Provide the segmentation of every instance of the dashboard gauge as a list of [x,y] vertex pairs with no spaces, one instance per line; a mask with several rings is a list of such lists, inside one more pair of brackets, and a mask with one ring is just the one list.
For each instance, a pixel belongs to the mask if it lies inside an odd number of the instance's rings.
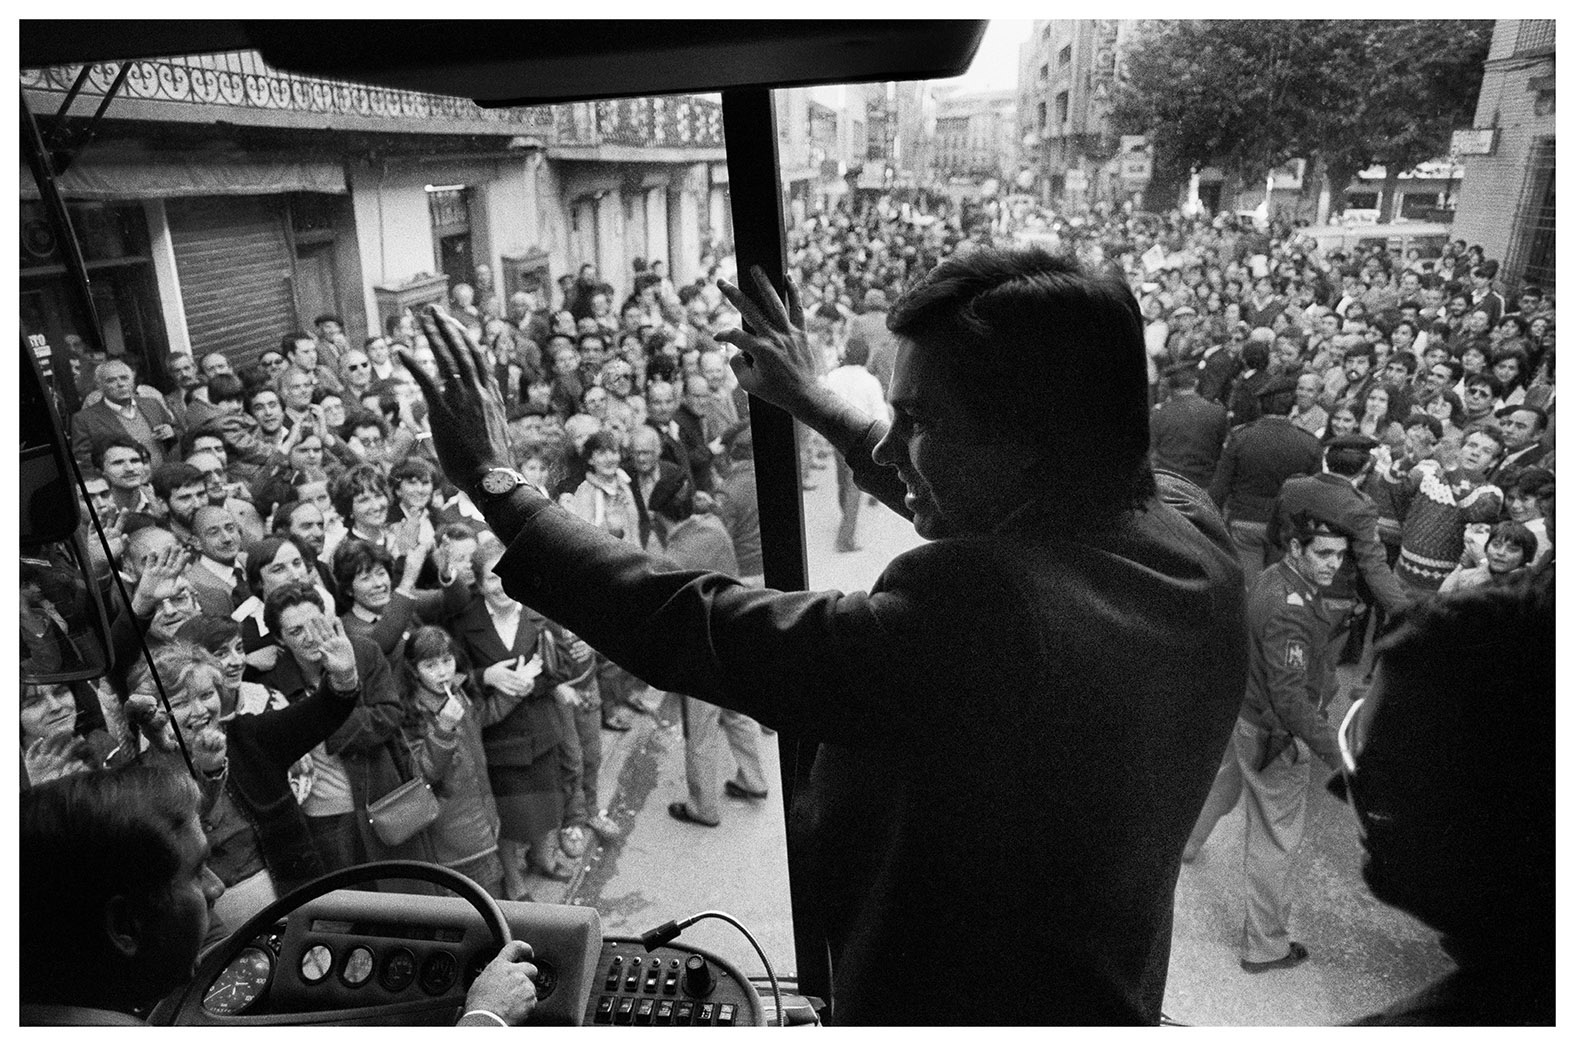
[[400,992],[407,988],[415,981],[417,974],[416,960],[411,951],[405,948],[396,948],[389,953],[384,962],[380,982],[383,988],[390,992]]
[[367,982],[374,970],[374,956],[369,948],[358,945],[349,952],[340,976],[345,983],[353,987],[358,987]]
[[301,958],[300,973],[302,980],[309,984],[315,984],[323,980],[329,973],[333,964],[333,953],[326,945],[318,944],[309,948]]
[[458,961],[451,953],[440,951],[431,955],[424,964],[421,974],[421,988],[431,995],[441,995],[450,989],[457,980],[459,970]]
[[213,1014],[230,1015],[243,1013],[260,997],[270,982],[273,965],[272,955],[264,948],[252,945],[243,949],[211,985],[204,999],[203,1008]]

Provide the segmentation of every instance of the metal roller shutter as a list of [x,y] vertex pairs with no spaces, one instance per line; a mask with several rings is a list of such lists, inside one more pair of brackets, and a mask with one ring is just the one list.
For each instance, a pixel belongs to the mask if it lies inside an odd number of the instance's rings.
[[167,202],[167,211],[187,323],[194,354],[223,351],[237,371],[256,360],[264,349],[278,346],[281,336],[299,326],[293,296],[291,255],[286,230],[284,200],[279,197],[241,197],[174,199]]

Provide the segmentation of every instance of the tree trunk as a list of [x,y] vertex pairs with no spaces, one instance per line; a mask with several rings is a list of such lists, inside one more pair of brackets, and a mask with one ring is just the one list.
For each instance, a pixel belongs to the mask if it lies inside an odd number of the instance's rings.
[[1382,188],[1379,203],[1379,222],[1391,222],[1394,218],[1395,207],[1398,185],[1398,178],[1400,169],[1398,164],[1391,163],[1385,165],[1385,177]]

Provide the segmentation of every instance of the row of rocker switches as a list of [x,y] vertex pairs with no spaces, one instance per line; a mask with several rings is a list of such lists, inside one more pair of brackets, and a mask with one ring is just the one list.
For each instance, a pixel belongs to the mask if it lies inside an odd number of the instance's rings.
[[610,996],[604,995],[599,998],[594,1019],[597,1024],[608,1024],[730,1026],[735,1022],[737,1009],[735,1004],[722,1004],[677,1000]]
[[643,990],[649,994],[657,994],[659,986],[663,994],[672,995],[677,994],[680,975],[679,961],[672,958],[664,972],[660,959],[653,959],[649,965],[642,965],[642,958],[635,955],[625,969],[623,956],[614,955],[604,982],[604,991],[616,992],[622,987],[622,991],[633,992],[641,990],[643,979]]

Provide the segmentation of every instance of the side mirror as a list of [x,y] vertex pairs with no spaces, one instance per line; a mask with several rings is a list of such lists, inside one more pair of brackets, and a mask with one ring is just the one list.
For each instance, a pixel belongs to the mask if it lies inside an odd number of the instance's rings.
[[20,468],[20,539],[23,545],[60,541],[75,533],[80,523],[78,500],[72,484],[63,429],[31,346],[24,341],[22,345],[19,406],[21,443]]
[[103,677],[111,666],[107,624],[100,595],[79,538],[70,536],[60,541],[23,546],[19,572],[20,602],[20,666],[22,683],[45,684]]

